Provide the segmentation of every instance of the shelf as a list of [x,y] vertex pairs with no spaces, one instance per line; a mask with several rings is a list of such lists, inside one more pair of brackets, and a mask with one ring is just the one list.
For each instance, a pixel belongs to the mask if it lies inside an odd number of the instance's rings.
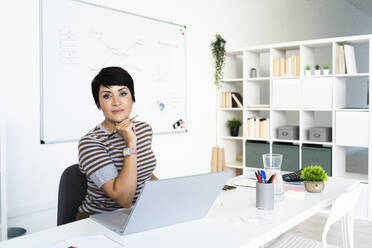
[[275,108],[272,108],[273,111],[299,111],[302,109],[298,108],[292,107],[294,108],[288,107],[279,107]]
[[270,77],[258,77],[256,78],[247,78],[244,80],[249,81],[266,81],[270,80]]
[[224,136],[221,138],[225,139],[236,140],[244,140],[244,138],[239,136],[238,137],[230,136]]
[[269,108],[252,108],[248,107],[243,110],[250,111],[268,111],[271,109]]
[[301,77],[303,78],[311,78],[309,79],[314,78],[330,78],[334,75],[330,74],[328,75],[316,75],[307,76],[305,75]]
[[273,79],[299,79],[302,77],[298,76],[283,76],[279,77],[270,77]]
[[318,111],[322,112],[323,111],[331,111],[334,109],[328,108],[330,109],[326,108],[322,109],[324,108],[314,108],[308,107],[310,108],[305,107],[302,107],[301,111]]
[[268,138],[264,139],[266,138],[251,138],[247,137],[246,139],[245,137],[245,140],[250,141],[264,141],[269,142],[269,139]]
[[231,78],[229,79],[223,79],[222,82],[225,83],[241,83],[243,82],[243,78]]
[[368,77],[369,75],[369,73],[358,73],[356,74],[336,74],[333,76],[338,77]]
[[219,108],[219,110],[224,111],[241,111],[244,109],[240,108]]
[[348,144],[336,143],[333,145],[343,147],[357,147],[364,148],[368,148],[368,145],[360,145]]
[[351,112],[369,112],[369,109],[355,109],[349,108],[351,109],[345,108],[338,108],[340,109],[335,109],[335,111]]
[[296,144],[301,142],[298,140],[289,140],[277,139],[273,139],[273,142],[277,142],[290,143],[296,143]]
[[321,145],[328,146],[332,146],[333,143],[331,142],[321,142],[309,141],[305,140],[301,142],[303,143],[301,144],[312,144]]

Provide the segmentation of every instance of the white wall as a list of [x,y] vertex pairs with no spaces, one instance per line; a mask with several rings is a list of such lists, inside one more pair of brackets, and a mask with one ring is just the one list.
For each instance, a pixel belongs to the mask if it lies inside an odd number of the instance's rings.
[[[248,45],[369,33],[372,26],[371,18],[357,10],[350,4],[342,0],[229,0],[202,1],[194,0],[185,1],[169,0],[147,1],[143,0],[132,1],[126,0],[91,0],[91,2],[181,24],[187,25],[187,51],[188,107],[189,131],[185,134],[155,136],[153,144],[158,161],[156,174],[161,178],[204,172],[209,170],[211,153],[211,149],[215,142],[215,89],[213,83],[213,64],[211,58],[209,45],[217,31],[227,40],[227,48],[236,48]],[[7,144],[8,186],[8,202],[9,216],[16,216],[56,206],[59,176],[66,167],[77,162],[77,143],[69,143],[49,145],[40,145],[39,140],[39,35],[39,0],[16,1],[5,1],[0,9],[1,37],[0,55],[1,67],[0,79],[1,83],[1,118],[7,120],[8,140]]]

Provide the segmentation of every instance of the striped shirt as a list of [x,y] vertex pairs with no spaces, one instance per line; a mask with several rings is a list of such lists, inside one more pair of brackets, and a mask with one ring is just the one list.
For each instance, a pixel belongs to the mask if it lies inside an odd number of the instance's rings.
[[[79,213],[85,213],[92,214],[112,211],[121,207],[113,200],[102,191],[101,186],[108,181],[118,176],[123,166],[124,157],[123,156],[123,149],[127,147],[123,138],[117,133],[110,137],[111,132],[107,130],[100,124],[79,140],[79,167],[82,173],[87,176],[87,194],[79,209]],[[135,122],[137,141],[136,145],[137,151],[137,184],[133,204],[137,199],[145,182],[150,179],[156,165],[156,159],[151,147],[152,143],[152,130],[151,126],[144,122]]]

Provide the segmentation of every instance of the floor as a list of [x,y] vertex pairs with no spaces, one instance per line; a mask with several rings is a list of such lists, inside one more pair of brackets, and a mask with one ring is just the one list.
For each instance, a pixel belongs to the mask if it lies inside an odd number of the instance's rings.
[[[320,241],[323,229],[327,216],[326,214],[317,214],[308,220],[302,223],[291,230],[297,234],[312,239]],[[355,219],[355,231],[354,235],[355,243],[354,242],[355,248],[372,248],[372,222],[364,220]],[[331,228],[328,234],[327,239],[328,243],[335,246],[342,247],[341,225],[334,224]]]
[[[8,221],[8,227],[21,227],[26,228],[28,234],[52,227],[56,225],[56,209],[50,209],[45,211],[15,218],[10,218]],[[320,240],[323,228],[327,215],[324,213],[319,213],[291,230],[292,231],[300,235],[316,240]],[[356,219],[355,222],[355,248],[372,248],[372,222]],[[341,228],[339,225],[335,225],[330,231],[328,235],[328,243],[341,247],[342,247]]]

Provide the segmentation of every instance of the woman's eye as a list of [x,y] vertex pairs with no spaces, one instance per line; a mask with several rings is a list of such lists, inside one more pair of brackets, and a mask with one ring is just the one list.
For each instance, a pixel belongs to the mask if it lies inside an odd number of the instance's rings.
[[110,97],[110,95],[108,94],[104,94],[103,97],[105,99],[109,99]]
[[122,92],[121,91],[120,96],[126,96],[128,94],[126,92]]

